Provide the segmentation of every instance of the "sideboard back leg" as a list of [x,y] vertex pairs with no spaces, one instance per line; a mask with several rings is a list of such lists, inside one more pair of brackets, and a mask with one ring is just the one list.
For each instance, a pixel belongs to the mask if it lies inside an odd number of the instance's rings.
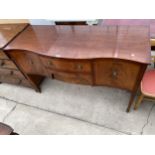
[[28,77],[30,82],[35,90],[37,92],[41,93],[41,89],[40,86],[43,81],[45,77],[44,76],[36,75],[27,75],[27,77]]
[[13,132],[9,135],[20,135],[18,133],[14,132]]

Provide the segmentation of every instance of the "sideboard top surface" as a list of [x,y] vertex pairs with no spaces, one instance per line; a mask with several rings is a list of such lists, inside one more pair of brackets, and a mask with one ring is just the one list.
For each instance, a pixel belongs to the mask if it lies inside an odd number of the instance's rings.
[[0,49],[1,49],[9,43],[13,38],[17,36],[17,34],[18,34],[29,24],[24,24],[24,23],[22,24],[0,24]]
[[146,26],[86,26],[29,26],[4,49],[7,50],[22,50],[29,51],[46,56],[73,59],[83,59],[106,58],[112,58],[129,60],[144,63],[150,63],[150,58],[151,50],[150,52],[149,32],[149,28]]
[[148,26],[150,27],[150,37],[154,39],[155,37],[155,19],[104,19],[106,20],[102,20],[102,22],[100,24],[101,26],[105,25],[103,26],[107,25],[106,26],[112,25],[114,26],[118,25],[116,26],[125,25],[131,25],[129,26],[133,25],[131,26],[135,25]]

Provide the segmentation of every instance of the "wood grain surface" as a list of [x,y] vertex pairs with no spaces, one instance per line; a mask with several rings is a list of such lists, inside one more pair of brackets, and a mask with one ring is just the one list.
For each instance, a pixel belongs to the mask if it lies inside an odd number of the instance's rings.
[[105,58],[111,58],[128,60],[143,63],[150,63],[150,54],[149,29],[147,26],[101,26],[103,27],[97,26],[30,26],[23,32],[4,49],[9,50],[15,49],[31,51],[41,55],[59,58],[78,59],[84,59]]
[[27,24],[0,24],[0,49],[4,48],[8,43],[18,35],[21,31],[29,25]]
[[138,26],[146,26],[150,27],[150,36],[151,38],[155,38],[155,19],[105,19],[107,20],[102,20],[102,22],[100,22],[100,25],[105,26],[111,26],[109,25],[117,26],[124,25],[133,26],[137,25]]

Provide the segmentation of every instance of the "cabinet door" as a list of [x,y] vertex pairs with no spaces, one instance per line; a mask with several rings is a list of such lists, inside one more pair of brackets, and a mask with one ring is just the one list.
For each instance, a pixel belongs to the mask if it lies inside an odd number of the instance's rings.
[[43,69],[40,61],[39,56],[38,56],[35,54],[26,52],[18,51],[12,51],[14,52],[9,52],[9,55],[10,53],[12,59],[14,59],[14,60],[23,71],[28,74],[35,74],[37,75],[44,74],[44,70]]
[[95,84],[98,85],[105,85],[109,86],[116,87],[129,90],[131,91],[133,90],[139,74],[140,72],[141,65],[138,63],[133,62],[129,61],[121,60],[105,59],[101,59],[103,60],[97,60],[94,62],[95,80]]

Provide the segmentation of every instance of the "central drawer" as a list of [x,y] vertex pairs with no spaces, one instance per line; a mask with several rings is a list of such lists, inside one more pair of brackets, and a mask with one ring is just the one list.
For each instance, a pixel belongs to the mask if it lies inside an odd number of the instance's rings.
[[87,60],[74,60],[64,59],[52,58],[40,57],[41,60],[43,64],[46,68],[63,71],[68,72],[77,72],[90,73],[91,71],[91,65],[89,61]]
[[88,85],[92,85],[92,76],[88,74],[78,74],[66,73],[58,72],[60,73],[55,73],[54,76],[55,79],[71,83],[80,84]]

